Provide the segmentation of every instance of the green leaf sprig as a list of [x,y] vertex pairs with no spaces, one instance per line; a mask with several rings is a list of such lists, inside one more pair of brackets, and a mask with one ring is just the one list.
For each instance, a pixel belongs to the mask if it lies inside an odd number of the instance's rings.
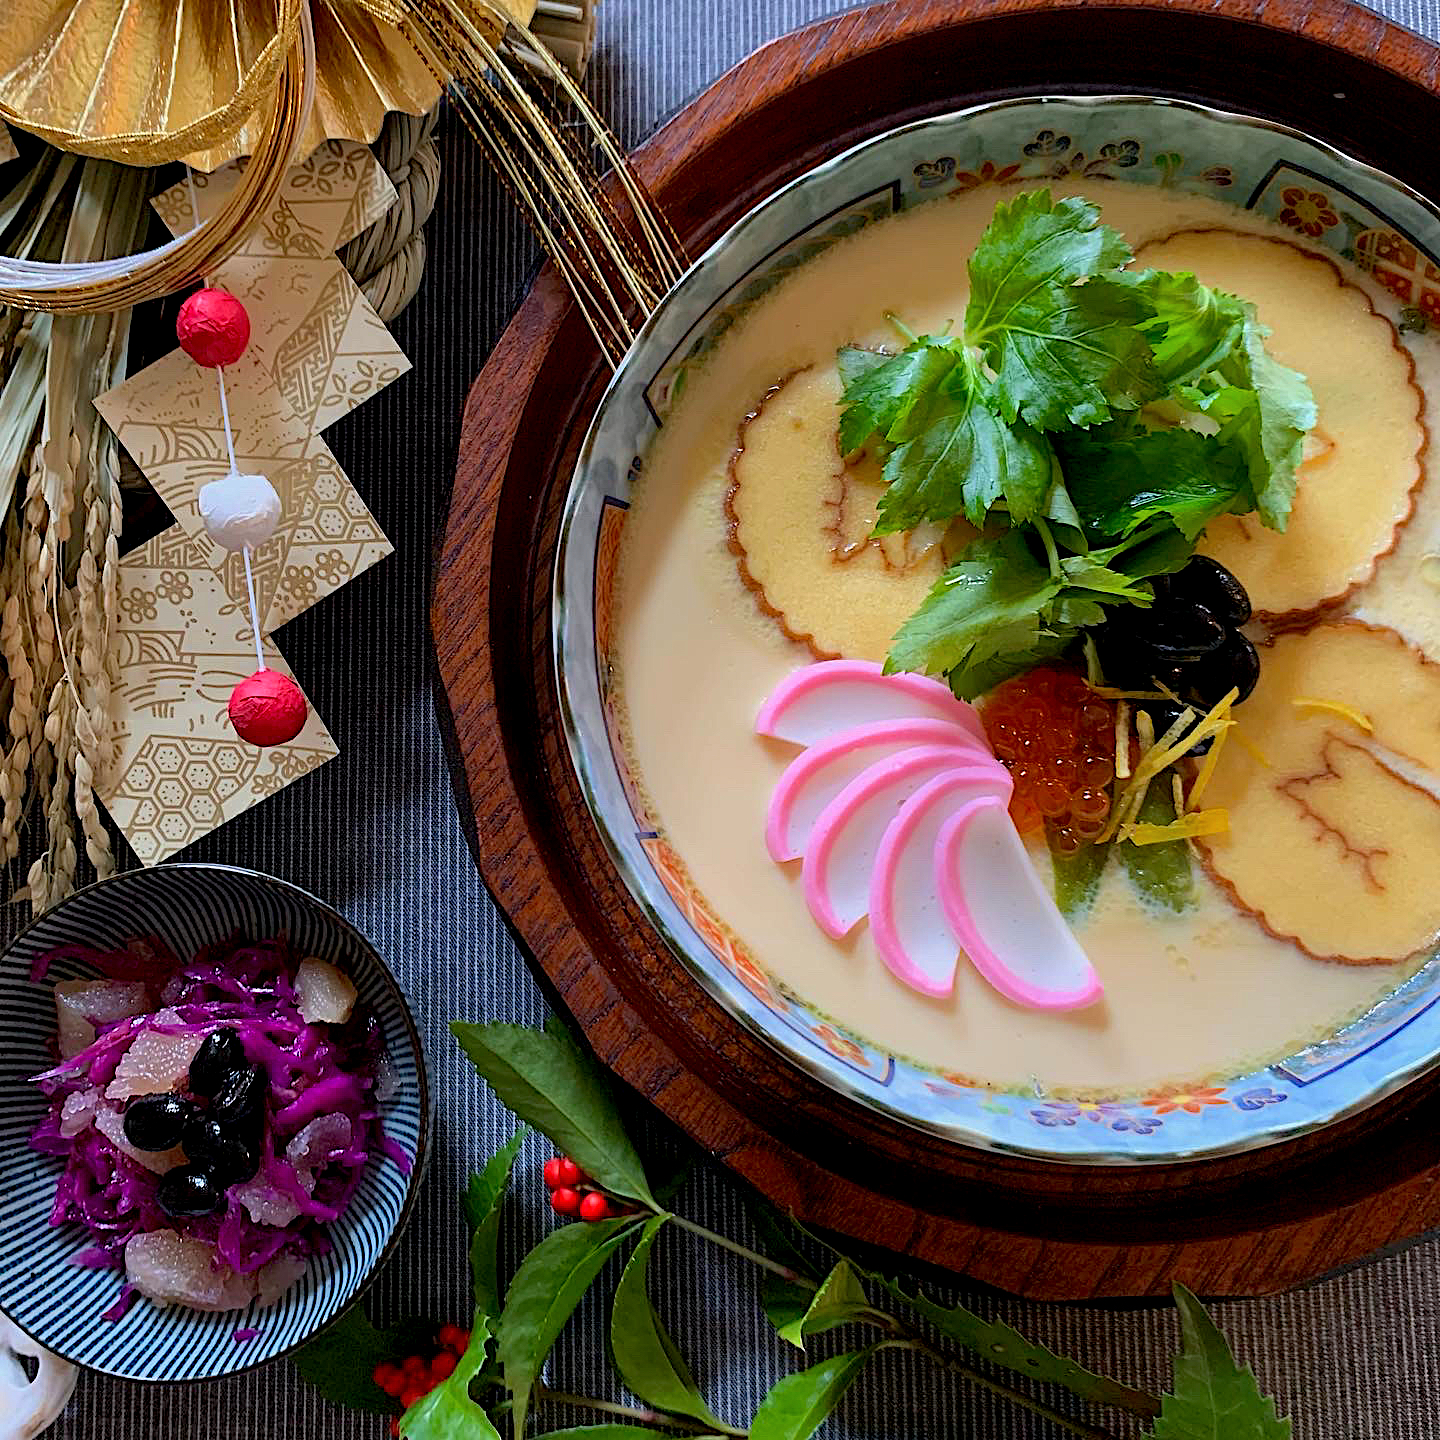
[[985,532],[966,547],[892,642],[887,668],[947,675],[956,693],[967,699],[1061,652],[1116,605],[1149,606],[1152,578],[1181,568],[1207,524],[1223,514],[1257,512],[1267,527],[1286,528],[1305,436],[1316,420],[1305,378],[1268,355],[1254,307],[1185,273],[1129,270],[1131,248],[1089,202],[1037,189],[1000,203],[969,262],[970,294],[961,335],[915,335],[895,322],[909,343],[895,355],[847,347],[837,356],[844,392],[837,436],[842,454],[870,444],[886,455],[876,534],[962,520]]
[[[707,1440],[811,1440],[883,1349],[908,1349],[1086,1440],[1117,1440],[1114,1432],[1012,1385],[997,1369],[1064,1391],[1083,1404],[1117,1409],[1154,1422],[1153,1440],[1287,1440],[1291,1433],[1190,1292],[1176,1286],[1186,1345],[1176,1364],[1175,1392],[1163,1400],[1079,1365],[960,1305],[943,1305],[900,1281],[863,1267],[759,1203],[754,1218],[768,1255],[715,1233],[634,1193],[653,1191],[602,1073],[563,1028],[554,1023],[544,1031],[501,1025],[454,1026],[467,1054],[498,1092],[502,1084],[518,1117],[567,1149],[583,1138],[590,1177],[616,1176],[625,1189],[597,1186],[621,1212],[599,1222],[566,1224],[552,1230],[523,1258],[499,1301],[497,1222],[526,1131],[523,1127],[472,1179],[464,1198],[476,1303],[469,1345],[452,1374],[398,1418],[398,1429],[409,1440],[522,1440],[536,1407],[584,1408],[602,1421],[546,1431],[529,1440],[664,1440],[682,1435]],[[763,1304],[781,1339],[805,1352],[814,1337],[857,1325],[871,1334],[778,1380],[746,1426],[728,1424],[713,1412],[648,1293],[649,1263],[663,1233],[683,1229],[751,1262],[761,1272]],[[358,1308],[299,1353],[295,1362],[304,1377],[338,1402],[383,1412],[396,1407],[369,1379],[375,1365],[433,1336],[434,1325],[376,1330]],[[541,1378],[550,1350],[581,1299],[620,1254],[628,1254],[614,1290],[609,1327],[610,1350],[618,1377],[641,1405],[554,1389]],[[816,1268],[806,1250],[830,1250],[835,1257],[827,1274]],[[985,1370],[939,1346],[946,1341],[989,1363]]]

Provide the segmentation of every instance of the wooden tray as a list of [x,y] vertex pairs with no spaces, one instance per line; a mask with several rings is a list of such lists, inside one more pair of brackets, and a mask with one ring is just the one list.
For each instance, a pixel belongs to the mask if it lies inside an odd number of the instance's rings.
[[[1035,1298],[1163,1294],[1176,1277],[1205,1294],[1257,1294],[1287,1287],[1440,1225],[1440,1089],[1420,1083],[1354,1121],[1284,1146],[1208,1163],[1085,1170],[984,1154],[892,1124],[812,1081],[739,1025],[692,980],[645,922],[605,856],[573,776],[558,723],[550,660],[549,599],[556,526],[576,450],[605,378],[593,344],[553,270],[543,270],[470,393],[432,613],[444,717],[462,814],[483,875],[518,936],[611,1069],[777,1204],[810,1222]],[[637,152],[637,168],[694,251],[763,195],[828,154],[904,120],[1014,93],[1159,91],[1273,116],[1352,152],[1431,194],[1440,194],[1440,149],[1420,140],[1440,133],[1440,50],[1345,0],[1176,0],[1150,5],[1100,0],[900,0],[825,19],[761,49],[704,92]]]

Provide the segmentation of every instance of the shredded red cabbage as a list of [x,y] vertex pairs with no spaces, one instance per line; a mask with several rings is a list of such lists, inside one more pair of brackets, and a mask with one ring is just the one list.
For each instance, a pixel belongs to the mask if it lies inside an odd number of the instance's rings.
[[[373,1148],[408,1175],[412,1158],[382,1131],[374,1094],[383,1039],[377,1020],[359,1005],[344,1025],[309,1024],[299,1012],[293,979],[298,958],[283,937],[260,943],[208,946],[183,967],[159,940],[138,941],[108,954],[71,946],[37,960],[31,978],[39,981],[56,958],[80,959],[108,978],[145,981],[155,1006],[149,1014],[96,1024],[96,1038],[88,1047],[34,1078],[50,1099],[50,1109],[30,1137],[33,1149],[65,1160],[49,1223],[83,1225],[89,1243],[71,1262],[87,1268],[123,1268],[125,1243],[133,1235],[167,1227],[214,1245],[217,1260],[239,1274],[253,1274],[283,1254],[303,1258],[330,1250],[323,1227],[339,1219],[352,1199]],[[87,1117],[77,1134],[64,1134],[61,1116],[67,1097],[92,1094],[104,1106],[103,1093],[135,1038],[149,1028],[165,1035],[205,1035],[224,1026],[235,1028],[249,1063],[263,1069],[269,1081],[260,1171],[254,1181],[299,1212],[287,1225],[256,1222],[231,1188],[224,1211],[201,1219],[177,1220],[165,1215],[155,1201],[159,1176],[119,1149]],[[286,1148],[313,1119],[341,1114],[350,1122],[350,1143],[302,1172],[286,1155]],[[135,1296],[128,1284],[106,1319],[119,1319]]]

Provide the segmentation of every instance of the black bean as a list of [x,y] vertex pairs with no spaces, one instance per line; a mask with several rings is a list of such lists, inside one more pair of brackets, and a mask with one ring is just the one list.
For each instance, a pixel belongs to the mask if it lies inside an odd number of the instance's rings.
[[196,1111],[192,1103],[173,1093],[140,1096],[131,1101],[124,1112],[123,1129],[127,1140],[138,1149],[155,1152],[168,1150],[179,1144],[185,1126]]
[[246,1057],[238,1034],[233,1027],[222,1027],[206,1036],[190,1065],[188,1085],[193,1093],[206,1098],[214,1096],[221,1087],[227,1076],[246,1065]]
[[268,1081],[262,1069],[248,1066],[231,1072],[215,1093],[210,1108],[210,1115],[225,1124],[250,1126],[261,1117],[268,1088]]
[[1243,585],[1226,567],[1206,556],[1196,555],[1177,573],[1167,578],[1165,592],[1168,597],[1201,604],[1226,628],[1238,628],[1249,621],[1252,611],[1250,599]]
[[1219,702],[1232,687],[1238,689],[1237,703],[1244,701],[1253,692],[1260,675],[1260,659],[1256,648],[1242,632],[1234,631],[1228,634],[1224,645],[1215,653],[1192,667],[1188,680],[1198,698],[1208,708]]
[[157,1186],[156,1199],[161,1211],[173,1218],[196,1218],[211,1215],[224,1204],[224,1188],[206,1168],[194,1165],[185,1165],[174,1168],[161,1177]]
[[1134,644],[1141,651],[1140,664],[1150,659],[1152,667],[1187,664],[1213,653],[1225,642],[1226,630],[1204,606],[1189,601],[1175,602],[1167,601],[1146,612],[1139,612],[1130,622],[1128,629]]
[[224,1186],[242,1182],[251,1178],[257,1173],[259,1164],[258,1148],[242,1135],[210,1116],[196,1116],[186,1127],[181,1141],[187,1160],[212,1172],[217,1182]]

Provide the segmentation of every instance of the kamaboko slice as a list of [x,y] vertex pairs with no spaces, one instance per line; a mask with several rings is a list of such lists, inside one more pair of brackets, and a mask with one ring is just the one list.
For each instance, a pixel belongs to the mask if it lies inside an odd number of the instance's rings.
[[1061,1010],[1084,1007],[1099,999],[1103,988],[1091,963],[1043,885],[1000,797],[984,796],[964,804],[941,828],[934,851],[936,880],[944,913],[970,960],[996,990],[1026,1008]]
[[871,765],[828,804],[814,825],[804,856],[801,875],[806,903],[819,927],[834,939],[844,937],[867,912],[872,871],[883,835],[903,804],[923,786],[940,775],[975,762],[975,751],[967,746],[933,745],[915,747]]
[[981,720],[973,707],[957,699],[945,685],[928,677],[908,672],[886,675],[881,666],[867,660],[843,660],[820,661],[791,673],[776,687],[757,715],[755,727],[759,734],[807,746],[859,725],[897,719],[936,719],[949,721],[963,728],[988,749]]
[[767,817],[766,842],[771,857],[779,863],[801,857],[817,820],[833,799],[868,767],[879,761],[920,745],[950,745],[973,750],[977,759],[990,759],[990,752],[966,729],[948,720],[922,718],[878,721],[846,729],[805,749],[786,769],[774,788]]
[[1008,806],[1012,784],[1008,771],[992,759],[988,764],[970,765],[943,773],[923,786],[903,805],[883,834],[872,872],[869,899],[869,922],[880,957],[896,976],[916,990],[929,996],[950,995],[960,954],[959,939],[945,917],[937,883],[935,853],[940,831],[951,817],[972,800],[989,795]]

